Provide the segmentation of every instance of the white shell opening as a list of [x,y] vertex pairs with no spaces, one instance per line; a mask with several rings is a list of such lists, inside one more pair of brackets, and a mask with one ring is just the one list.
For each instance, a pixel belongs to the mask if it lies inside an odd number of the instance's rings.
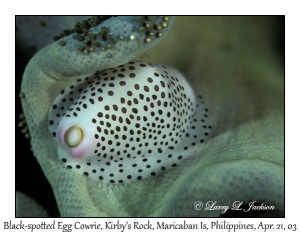
[[66,143],[69,147],[75,147],[79,145],[83,138],[83,133],[81,128],[77,126],[72,126],[66,131],[64,135],[64,139]]

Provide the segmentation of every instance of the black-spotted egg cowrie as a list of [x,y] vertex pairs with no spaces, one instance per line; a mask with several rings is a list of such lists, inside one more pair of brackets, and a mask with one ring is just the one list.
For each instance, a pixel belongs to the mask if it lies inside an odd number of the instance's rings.
[[189,156],[190,152],[195,146],[205,142],[211,131],[211,126],[206,107],[202,99],[195,94],[192,88],[185,78],[176,68],[135,60],[117,67],[99,71],[89,76],[83,76],[71,86],[62,90],[53,103],[48,115],[49,130],[58,144],[58,152],[59,158],[67,168],[101,182],[118,184],[134,182],[151,177],[162,175],[180,165],[181,162]]

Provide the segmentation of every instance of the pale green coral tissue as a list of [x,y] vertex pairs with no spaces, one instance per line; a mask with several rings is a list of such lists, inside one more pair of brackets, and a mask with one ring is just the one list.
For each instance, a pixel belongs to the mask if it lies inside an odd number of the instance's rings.
[[[162,36],[150,42],[145,41],[145,34],[136,29],[137,17],[114,17],[102,22],[100,26],[92,29],[95,34],[105,25],[115,38],[112,50],[90,52],[86,54],[77,49],[80,41],[72,39],[70,35],[52,43],[39,51],[31,60],[25,69],[21,90],[25,96],[21,101],[31,137],[31,144],[36,157],[51,185],[55,195],[61,216],[183,216],[219,216],[223,210],[207,211],[194,210],[194,202],[199,201],[205,202],[216,201],[218,206],[231,205],[236,201],[256,201],[275,208],[274,215],[284,215],[284,178],[283,155],[283,90],[281,86],[281,72],[269,71],[275,66],[267,61],[267,57],[253,58],[250,49],[244,49],[242,41],[224,33],[224,40],[235,41],[233,50],[226,53],[218,45],[219,41],[210,41],[207,46],[212,46],[210,52],[202,43],[203,35],[209,36],[212,30],[201,26],[203,17],[179,17],[170,31],[175,18],[169,17],[168,27]],[[178,167],[158,177],[123,185],[104,184],[66,169],[57,158],[57,145],[48,130],[47,115],[52,102],[59,91],[72,83],[80,75],[94,72],[102,69],[114,67],[125,63],[147,51],[153,61],[174,66],[183,71],[196,90],[200,90],[209,107],[213,128],[213,136]],[[245,54],[245,59],[235,61],[234,49]],[[205,68],[208,61],[215,62],[215,67],[209,69]],[[260,61],[266,64],[262,69],[254,69]],[[237,25],[236,21],[231,21],[230,30]],[[203,28],[202,32],[195,33],[196,28]],[[163,38],[161,44],[149,49]],[[227,69],[217,65],[227,63]],[[59,44],[62,39],[66,45]],[[216,24],[220,23],[216,17]],[[250,44],[249,48],[255,46]],[[221,71],[217,71],[218,66]]]

